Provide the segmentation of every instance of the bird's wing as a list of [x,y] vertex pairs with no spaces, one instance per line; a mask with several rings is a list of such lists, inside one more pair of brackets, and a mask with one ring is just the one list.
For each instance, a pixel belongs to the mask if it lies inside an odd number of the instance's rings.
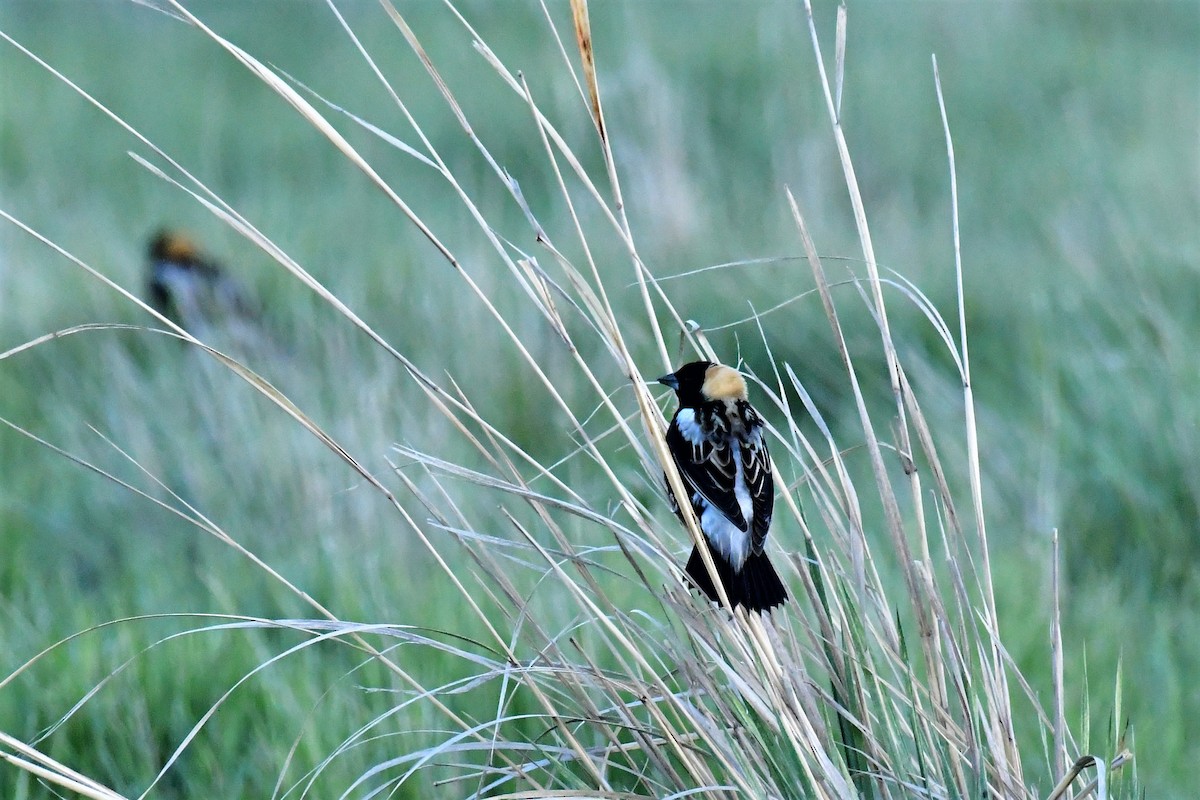
[[752,499],[753,515],[753,527],[751,542],[753,552],[762,553],[772,518],[774,498],[774,482],[770,458],[765,439],[760,433],[742,443],[741,459],[743,467],[745,483]]
[[736,466],[733,448],[725,436],[714,440],[706,436],[698,444],[694,444],[685,437],[674,420],[667,433],[667,443],[682,476],[687,484],[743,531],[748,527],[735,494]]

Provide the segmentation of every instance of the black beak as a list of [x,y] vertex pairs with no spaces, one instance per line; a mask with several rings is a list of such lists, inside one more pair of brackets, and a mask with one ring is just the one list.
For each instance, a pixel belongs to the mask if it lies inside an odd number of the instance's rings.
[[679,384],[678,379],[674,373],[665,375],[657,379],[658,383],[665,385],[678,392]]

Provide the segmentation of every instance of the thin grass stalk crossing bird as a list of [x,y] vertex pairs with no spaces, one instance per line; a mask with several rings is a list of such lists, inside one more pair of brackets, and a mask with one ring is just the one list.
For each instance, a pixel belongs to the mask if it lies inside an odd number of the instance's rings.
[[[745,380],[735,369],[708,361],[691,362],[657,380],[676,392],[679,405],[666,434],[666,443],[686,487],[691,491],[690,503],[707,542],[717,575],[733,608],[741,605],[751,612],[765,612],[786,602],[788,594],[764,551],[774,504],[774,478],[764,434],[764,421],[748,402]],[[685,569],[688,579],[712,601],[718,601],[720,596],[698,549],[694,547]],[[669,485],[667,489],[673,512],[684,520],[676,498]]]

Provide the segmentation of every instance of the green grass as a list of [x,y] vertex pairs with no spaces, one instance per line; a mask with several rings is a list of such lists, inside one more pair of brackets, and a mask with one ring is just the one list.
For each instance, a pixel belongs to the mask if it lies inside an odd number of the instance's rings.
[[[1049,707],[1049,531],[1062,533],[1068,717],[1087,752],[1112,754],[1113,677],[1122,663],[1122,714],[1133,724],[1137,775],[1152,797],[1187,796],[1199,747],[1185,727],[1200,711],[1190,678],[1200,664],[1196,619],[1197,391],[1191,344],[1200,314],[1190,268],[1198,262],[1195,52],[1200,14],[1193,5],[882,3],[851,6],[843,118],[881,262],[915,282],[952,321],[954,296],[947,168],[928,56],[937,52],[957,154],[968,323],[996,594],[1005,645]],[[0,7],[0,27],[117,111],[244,213],[429,376],[454,378],[490,423],[546,464],[574,451],[573,432],[463,283],[375,188],[266,88],[198,32],[136,5],[15,2]],[[485,631],[385,499],[233,374],[148,333],[102,331],[56,340],[0,362],[0,415],[164,498],[93,426],[341,619],[416,624],[484,642]],[[833,281],[864,273],[801,11],[794,6],[612,5],[591,9],[605,111],[639,254],[658,277],[728,261],[802,253],[783,187],[795,192]],[[0,205],[121,284],[137,289],[145,237],[163,223],[187,227],[261,298],[283,354],[252,364],[379,476],[395,461],[423,492],[446,491],[478,533],[516,538],[497,509],[508,500],[461,480],[436,479],[393,443],[483,469],[476,452],[397,365],[240,236],[124,155],[149,151],[6,43],[0,48]],[[59,638],[122,615],[203,612],[281,619],[314,613],[220,541],[7,429],[0,432],[0,676]],[[268,796],[281,772],[287,787],[372,717],[399,703],[393,675],[342,647],[312,647],[268,669],[232,694],[152,796]],[[242,674],[304,637],[270,630],[195,632],[140,656],[43,744],[51,756],[136,796],[204,712]],[[768,354],[793,366],[834,430],[855,476],[869,474],[852,397],[815,293],[754,323],[717,329],[814,288],[807,264],[791,260],[721,270],[662,284],[682,315],[702,323],[718,353],[770,375]],[[194,10],[245,49],[413,145],[418,142],[323,5],[286,4],[281,20],[248,17],[233,4],[199,4]],[[599,403],[443,182],[375,137],[338,118],[336,124],[433,227],[519,330],[580,418]],[[444,8],[415,7],[413,25],[493,153],[561,244],[570,222],[525,107],[505,92]],[[11,226],[0,227],[0,351],[44,333],[91,321],[147,324],[148,316]],[[120,664],[169,633],[205,623],[157,619],[90,632],[0,690],[0,730],[29,742]],[[502,192],[382,10],[358,6],[348,18],[498,231],[549,266],[514,203]],[[536,8],[480,4],[463,10],[507,64],[521,71],[596,179],[604,172],[592,130]],[[960,394],[951,360],[924,317],[891,294],[893,334],[941,446],[953,489],[965,490]],[[374,729],[383,738],[351,749],[317,779],[314,797],[342,790],[372,764],[431,745],[447,721],[421,706]],[[626,254],[587,204],[583,222],[643,373],[660,368]],[[887,411],[887,382],[874,325],[849,286],[833,292],[872,408]],[[633,451],[605,453],[681,554],[685,542]],[[624,411],[635,407],[619,367],[572,317],[585,356]],[[468,676],[472,668],[450,652],[408,644],[428,688]],[[517,561],[511,571],[552,631],[577,619]],[[492,720],[507,694],[491,681],[444,699],[472,721]],[[575,458],[558,475],[605,511],[617,500],[592,465]],[[619,576],[603,584],[627,609],[652,607],[623,558],[597,554]],[[1017,703],[1029,777],[1047,794],[1051,785],[1031,715]],[[0,796],[49,796],[18,769],[1,767]],[[601,527],[568,518],[566,537],[583,546],[612,546]],[[777,550],[803,551],[799,528],[780,523],[772,533]],[[427,797],[449,766],[423,773],[405,791]],[[463,575],[481,569],[430,525]],[[867,530],[885,544],[877,501],[864,496]],[[421,522],[433,514],[390,480],[404,507]],[[818,6],[818,25],[831,53],[833,7]],[[507,713],[538,712],[530,697],[515,693]],[[899,590],[901,568],[881,557],[887,586]],[[602,649],[604,637],[584,627],[582,652]],[[567,9],[554,12],[572,53]]]

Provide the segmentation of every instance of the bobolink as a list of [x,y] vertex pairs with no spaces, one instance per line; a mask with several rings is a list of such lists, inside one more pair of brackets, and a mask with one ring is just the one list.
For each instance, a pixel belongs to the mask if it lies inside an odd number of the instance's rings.
[[[774,479],[761,416],[749,405],[745,381],[735,369],[706,361],[697,360],[657,380],[675,391],[680,403],[666,434],[667,445],[686,487],[691,491],[691,504],[706,539],[719,578],[732,606],[742,605],[750,612],[764,612],[787,601],[787,592],[764,551],[773,510]],[[696,546],[686,564],[686,576],[711,600],[718,601],[718,593]],[[668,485],[672,510],[683,520],[677,500]]]
[[256,313],[237,284],[224,274],[217,264],[201,254],[191,240],[176,232],[161,229],[152,239],[148,249],[148,266],[147,289],[150,304],[162,314],[193,333],[200,333],[214,327],[228,327],[231,322],[237,325],[255,321]]

